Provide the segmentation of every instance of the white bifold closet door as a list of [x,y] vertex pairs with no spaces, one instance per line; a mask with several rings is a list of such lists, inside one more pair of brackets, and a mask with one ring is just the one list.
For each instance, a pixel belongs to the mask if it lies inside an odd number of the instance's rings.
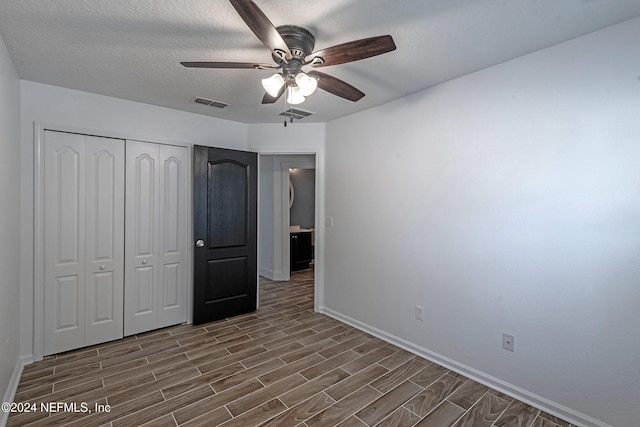
[[50,131],[45,131],[43,152],[44,234],[44,333],[44,354],[48,355],[123,337],[124,200],[125,141],[121,140]]
[[186,295],[187,271],[186,266],[187,216],[187,171],[188,151],[186,147],[127,141],[126,150],[126,213],[125,217],[126,237],[124,329],[125,336],[180,323],[186,322]]

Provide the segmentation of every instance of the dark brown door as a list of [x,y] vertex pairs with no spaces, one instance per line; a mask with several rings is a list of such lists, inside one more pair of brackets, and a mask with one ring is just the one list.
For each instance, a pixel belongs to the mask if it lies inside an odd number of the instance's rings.
[[199,146],[194,146],[194,271],[194,300],[193,323],[199,324],[254,311],[256,307],[257,285],[257,154],[248,152]]

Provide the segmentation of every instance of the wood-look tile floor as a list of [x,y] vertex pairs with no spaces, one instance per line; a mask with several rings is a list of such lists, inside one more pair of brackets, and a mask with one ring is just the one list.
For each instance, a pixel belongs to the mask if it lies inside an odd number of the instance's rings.
[[[568,423],[326,316],[313,312],[313,277],[310,271],[292,274],[291,282],[277,282],[261,279],[259,311],[199,326],[181,325],[55,356],[25,367],[14,402],[75,404],[77,412],[65,411],[64,406],[53,406],[58,411],[9,414],[8,426],[43,426],[58,425],[81,426],[242,426],[387,426],[570,427]],[[110,411],[96,411],[96,405],[109,405]]]

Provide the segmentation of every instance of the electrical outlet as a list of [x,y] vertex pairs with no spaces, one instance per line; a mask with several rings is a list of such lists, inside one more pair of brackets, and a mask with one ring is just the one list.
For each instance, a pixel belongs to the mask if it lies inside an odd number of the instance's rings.
[[514,352],[514,336],[512,335],[505,334],[503,333],[502,345],[503,349],[513,352]]
[[424,308],[421,306],[415,306],[415,318],[418,320],[423,321],[424,319]]
[[325,220],[325,226],[328,227],[332,227],[334,226],[334,222],[333,217],[326,217]]

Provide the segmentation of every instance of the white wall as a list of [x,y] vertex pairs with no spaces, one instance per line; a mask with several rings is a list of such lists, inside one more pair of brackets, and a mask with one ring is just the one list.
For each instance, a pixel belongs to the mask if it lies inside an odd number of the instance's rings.
[[[621,426],[637,425],[640,415],[640,169],[640,18],[450,82],[373,109],[326,124],[326,215],[334,217],[334,227],[326,229],[325,307],[328,313],[377,332],[490,384],[584,424]],[[501,350],[501,333],[515,334],[515,353]],[[414,305],[424,305],[425,321],[414,319]]]
[[21,238],[24,243],[21,253],[21,355],[33,355],[33,232],[34,208],[33,204],[34,190],[34,137],[33,132],[34,122],[38,122],[75,127],[98,132],[102,135],[149,141],[205,145],[236,149],[247,149],[247,125],[191,113],[184,112],[63,88],[26,81],[21,81],[22,109],[22,173]]
[[[20,88],[17,74],[3,40],[0,37],[0,209],[0,395],[7,399],[13,397],[6,394],[16,384],[10,384],[15,371],[18,367],[19,335],[20,260],[19,256],[20,240],[19,230],[20,224],[20,129],[19,125],[20,113]],[[9,353],[5,355],[5,342],[9,344]],[[3,422],[3,414],[0,413],[0,426]]]
[[261,155],[259,158],[259,205],[258,209],[259,221],[259,225],[258,230],[259,234],[258,263],[258,269],[259,275],[276,281],[274,274],[274,256],[275,228],[274,223],[276,219],[274,215],[275,211],[275,205],[279,200],[275,200],[274,175],[274,167],[273,156],[267,155]]

